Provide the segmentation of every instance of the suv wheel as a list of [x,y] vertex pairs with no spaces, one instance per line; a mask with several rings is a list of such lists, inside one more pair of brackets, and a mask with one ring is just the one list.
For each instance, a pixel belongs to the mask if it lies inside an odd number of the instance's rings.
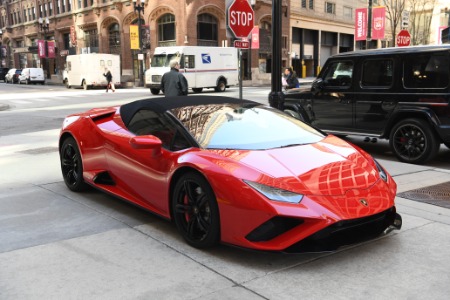
[[397,123],[391,131],[389,141],[391,149],[400,161],[408,163],[421,164],[433,158],[439,149],[440,144],[435,134],[430,126],[426,121],[419,119],[406,119]]

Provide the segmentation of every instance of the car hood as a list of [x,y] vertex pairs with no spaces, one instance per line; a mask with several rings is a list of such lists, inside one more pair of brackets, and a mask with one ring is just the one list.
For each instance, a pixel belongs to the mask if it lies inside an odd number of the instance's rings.
[[334,136],[329,136],[318,143],[258,151],[223,151],[219,154],[235,161],[242,167],[251,169],[246,171],[240,168],[233,169],[234,175],[245,179],[307,195],[328,195],[333,196],[344,195],[347,191],[357,189],[367,189],[376,183],[379,179],[378,172],[374,166],[373,162],[369,160],[350,144]]

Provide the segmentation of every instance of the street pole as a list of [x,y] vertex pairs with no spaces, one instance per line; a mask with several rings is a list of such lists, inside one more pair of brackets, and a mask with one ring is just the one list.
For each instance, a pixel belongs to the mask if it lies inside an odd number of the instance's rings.
[[366,41],[366,50],[369,49],[370,49],[370,43],[372,39],[371,37],[372,33],[372,12],[373,0],[368,0],[368,25]]
[[281,64],[282,60],[281,56],[282,36],[282,0],[272,0],[272,18],[273,22],[272,31],[272,67],[271,86],[272,90],[269,96],[269,102],[270,106],[283,110],[284,106],[284,95],[282,91],[281,72]]
[[[144,12],[145,0],[139,1],[138,3],[138,0],[133,0],[134,6],[134,11],[138,13],[138,24],[139,42],[138,59],[139,61],[139,54],[143,54],[142,43],[142,21],[140,16],[142,11],[142,15],[144,16]],[[141,59],[139,63],[139,71],[138,69],[139,77],[139,86],[143,86],[144,85],[143,80],[143,65],[144,59]]]
[[0,67],[3,67],[3,48],[2,37],[3,33],[1,28],[0,31]]
[[48,61],[48,47],[47,34],[49,30],[49,20],[47,17],[45,20],[45,25],[44,22],[41,16],[38,21],[40,26],[40,30],[44,32],[44,39],[45,53],[45,57],[42,59],[44,68],[42,69],[45,69],[47,73],[47,79],[49,79],[51,78],[50,73],[50,65]]

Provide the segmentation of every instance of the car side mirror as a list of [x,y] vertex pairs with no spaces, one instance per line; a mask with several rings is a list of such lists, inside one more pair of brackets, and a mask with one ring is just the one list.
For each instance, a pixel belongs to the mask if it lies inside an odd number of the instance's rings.
[[317,79],[313,81],[311,88],[311,90],[313,94],[317,94],[317,93],[321,92],[324,86],[324,82],[321,78],[317,78]]
[[155,156],[159,155],[161,152],[162,145],[162,141],[158,138],[156,136],[150,135],[146,135],[142,136],[136,136],[130,139],[130,145],[135,149],[141,149],[152,150],[152,155]]

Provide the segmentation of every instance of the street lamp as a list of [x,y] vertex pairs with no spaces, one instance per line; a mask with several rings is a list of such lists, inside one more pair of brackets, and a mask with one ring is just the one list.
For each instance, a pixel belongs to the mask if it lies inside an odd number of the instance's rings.
[[[144,12],[145,1],[147,0],[133,0],[134,8],[134,12],[136,13],[137,11],[138,15],[138,28],[139,37],[138,35],[139,41],[139,47],[138,54],[141,54],[142,54],[142,27],[140,15],[142,11],[142,16]],[[139,75],[139,86],[143,86],[143,60],[144,59],[140,60]],[[138,59],[139,59],[139,55],[138,55]]]
[[45,52],[45,58],[43,58],[43,64],[47,72],[47,78],[50,79],[50,65],[48,61],[47,62],[48,55],[48,51],[47,34],[49,30],[49,20],[47,17],[45,20],[45,24],[44,21],[41,16],[38,20],[41,33],[43,30],[44,34]]

